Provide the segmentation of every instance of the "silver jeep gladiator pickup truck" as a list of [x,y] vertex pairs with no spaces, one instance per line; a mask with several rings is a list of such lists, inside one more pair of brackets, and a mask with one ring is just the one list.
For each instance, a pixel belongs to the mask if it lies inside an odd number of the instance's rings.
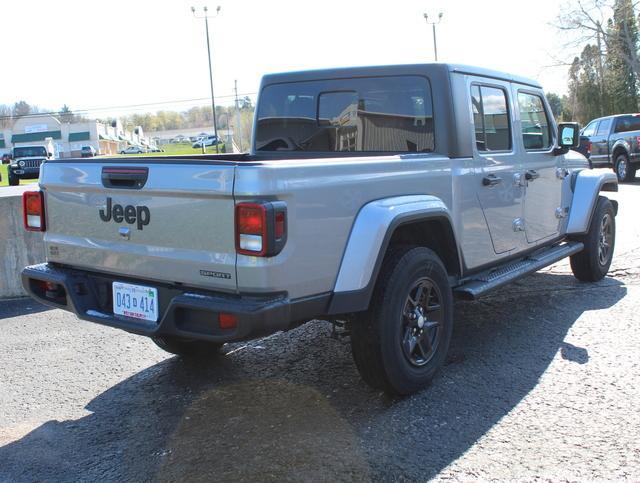
[[570,123],[556,125],[540,85],[535,81],[477,68],[443,64],[338,69],[267,75],[261,85],[250,154],[237,155],[59,159],[43,164],[39,191],[24,194],[25,228],[44,232],[47,263],[23,269],[23,286],[37,301],[76,313],[79,318],[151,337],[162,349],[184,356],[215,352],[225,343],[261,337],[314,319],[329,320],[350,336],[354,360],[365,382],[390,393],[409,394],[424,387],[444,361],[452,333],[454,296],[472,300],[499,286],[570,256],[574,275],[582,281],[598,281],[608,272],[614,248],[616,204],[599,193],[618,190],[614,172],[588,169],[587,159],[570,149],[579,145],[578,125]]

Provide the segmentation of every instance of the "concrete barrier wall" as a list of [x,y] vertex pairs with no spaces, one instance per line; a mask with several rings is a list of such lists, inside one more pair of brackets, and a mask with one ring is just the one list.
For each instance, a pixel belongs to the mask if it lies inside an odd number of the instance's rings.
[[34,187],[0,187],[0,299],[26,295],[21,285],[20,273],[24,266],[44,262],[43,234],[38,232],[27,232],[23,227],[22,192]]

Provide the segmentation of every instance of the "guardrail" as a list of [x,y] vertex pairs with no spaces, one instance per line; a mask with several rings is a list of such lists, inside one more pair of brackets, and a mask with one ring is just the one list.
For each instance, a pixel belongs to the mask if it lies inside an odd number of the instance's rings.
[[25,231],[23,225],[22,192],[32,189],[37,189],[37,185],[30,186],[8,187],[0,187],[0,298],[18,297],[26,295],[21,285],[20,272],[25,266],[43,262],[45,258],[42,233]]

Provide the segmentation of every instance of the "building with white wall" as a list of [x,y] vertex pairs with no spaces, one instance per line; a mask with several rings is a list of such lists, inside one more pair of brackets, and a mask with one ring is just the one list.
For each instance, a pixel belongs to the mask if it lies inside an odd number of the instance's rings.
[[150,140],[144,136],[142,128],[138,127],[131,131],[125,130],[118,119],[110,124],[94,120],[82,122],[66,123],[61,122],[55,117],[47,115],[19,117],[11,128],[0,130],[0,153],[10,152],[13,147],[31,145],[45,145],[48,138],[53,140],[56,157],[79,157],[83,146],[91,146],[100,154],[116,154],[127,147],[132,146],[150,147]]

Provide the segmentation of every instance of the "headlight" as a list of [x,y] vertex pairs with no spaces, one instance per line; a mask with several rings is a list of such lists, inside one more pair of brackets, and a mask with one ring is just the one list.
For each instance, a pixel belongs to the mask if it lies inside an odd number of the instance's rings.
[[20,161],[18,162],[20,163],[18,163],[20,167],[24,167],[25,166],[25,162],[22,160]]
[[16,163],[11,163],[11,164],[10,166],[14,168],[17,168],[18,166],[18,164]]

